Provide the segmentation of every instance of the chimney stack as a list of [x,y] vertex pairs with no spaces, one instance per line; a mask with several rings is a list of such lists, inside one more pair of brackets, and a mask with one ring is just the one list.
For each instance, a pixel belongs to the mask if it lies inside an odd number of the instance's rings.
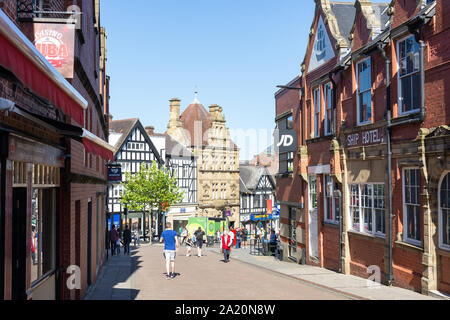
[[175,98],[170,100],[170,118],[168,126],[168,129],[173,129],[177,128],[182,127],[182,125],[180,119],[180,103],[181,99]]
[[155,130],[154,126],[149,126],[145,127],[145,129],[147,133],[149,136],[153,136],[154,134],[154,130]]

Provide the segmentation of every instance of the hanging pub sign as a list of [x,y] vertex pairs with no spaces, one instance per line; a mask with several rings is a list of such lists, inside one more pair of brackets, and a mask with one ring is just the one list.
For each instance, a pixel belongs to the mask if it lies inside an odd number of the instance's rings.
[[296,152],[297,150],[297,132],[294,130],[278,130],[278,136],[276,133],[275,138],[275,142],[279,153]]
[[384,140],[383,129],[381,126],[380,128],[348,134],[346,137],[346,141],[347,147],[354,147],[371,145],[378,144],[382,143]]
[[34,37],[34,44],[39,52],[57,69],[64,78],[69,79],[73,78],[74,68],[74,50],[75,28],[74,24],[37,23],[36,23],[33,25]]
[[108,181],[122,181],[122,174],[121,167],[108,167]]

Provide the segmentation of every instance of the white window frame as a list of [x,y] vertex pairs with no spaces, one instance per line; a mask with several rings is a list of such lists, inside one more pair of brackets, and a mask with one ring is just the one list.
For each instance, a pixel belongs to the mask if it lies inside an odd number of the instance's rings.
[[450,171],[448,170],[446,171],[445,171],[441,178],[439,182],[438,191],[438,214],[439,222],[438,220],[439,238],[439,247],[444,250],[450,251],[450,244],[444,244],[443,241],[443,236],[442,232],[443,220],[442,210],[441,203],[441,189],[444,178],[448,175],[450,175]]
[[[372,123],[373,119],[373,107],[372,98],[370,102],[371,119],[370,119],[366,121],[360,121],[361,117],[361,111],[360,109],[361,105],[360,96],[361,92],[360,91],[360,74],[359,72],[360,64],[369,61],[370,79],[371,85],[372,83],[372,71],[371,58],[369,57],[367,58],[362,60],[357,63],[356,68],[356,75],[357,79],[356,83],[357,107],[357,124],[359,125],[363,125]],[[370,90],[372,97],[372,86],[370,86],[369,90],[364,91],[363,93],[369,92]]]
[[[401,77],[400,72],[401,74],[401,65],[400,61],[401,57],[400,47],[400,43],[410,38],[414,38],[414,35],[408,35],[398,40],[397,41],[396,45],[397,55],[397,71],[398,93],[398,114],[401,115],[406,115],[416,113],[420,111],[421,107],[420,105],[416,108],[409,111],[405,111],[405,112],[402,111],[403,107],[403,97],[401,96],[402,90]],[[420,60],[419,63],[419,70],[416,72],[410,74],[407,76],[411,76],[415,73],[419,73],[421,72],[420,67]],[[419,52],[419,60],[420,58],[420,50]]]
[[[328,136],[332,134],[333,122],[333,111],[332,90],[332,85],[330,81],[323,86],[324,88],[324,99],[325,107],[324,105],[325,117],[325,136]],[[330,113],[327,112],[330,110]],[[328,124],[329,121],[329,126]]]
[[314,115],[314,138],[319,138],[320,136],[320,131],[319,127],[320,121],[321,98],[320,91],[320,85],[319,87],[313,90],[313,95]]
[[[308,178],[308,186],[309,204],[309,209],[312,210],[318,210],[319,201],[317,188],[318,184],[317,182],[318,180],[318,176],[316,175],[310,175]],[[316,196],[316,207],[313,207],[312,195],[315,194]],[[312,181],[313,177],[315,181],[315,187],[313,191],[312,187]]]
[[[375,186],[384,186],[384,193],[386,196],[386,190],[385,183],[349,183],[348,188],[348,228],[349,230],[373,236],[385,238],[387,234],[376,231],[376,217],[375,196]],[[372,217],[372,232],[366,232],[364,229],[364,216],[362,202],[362,191],[364,185],[372,185],[372,193],[371,197],[372,201],[371,211]],[[351,197],[351,187],[354,185],[358,185],[358,192],[359,206],[352,206]],[[353,225],[352,212],[352,208],[359,208],[359,230],[356,230]],[[384,210],[384,219],[386,216],[386,202],[384,202],[385,207]],[[383,222],[385,225],[385,218]],[[386,231],[386,225],[385,228]]]
[[[407,206],[415,206],[419,207],[419,219],[421,219],[421,215],[420,192],[420,168],[416,167],[406,167],[402,169],[402,186],[403,218],[403,241],[410,244],[417,246],[422,246],[422,240],[413,239],[408,237],[408,231],[407,233],[408,223],[408,215]],[[406,180],[405,176],[406,172],[412,170],[418,170],[419,172],[418,178],[419,194],[419,204],[406,203],[405,189],[406,187]],[[422,232],[420,229],[420,238],[423,238]],[[422,223],[420,220],[420,225]]]
[[[323,180],[324,208],[324,220],[325,222],[334,224],[338,224],[339,222],[336,216],[335,203],[335,198],[334,194],[335,188],[334,190],[335,185],[332,176],[328,174],[324,174],[323,176]],[[327,198],[331,198],[331,208],[333,216],[333,219],[328,219],[327,214],[328,214],[327,209]],[[328,177],[331,181],[331,196],[327,196],[328,192],[327,191],[327,179]]]

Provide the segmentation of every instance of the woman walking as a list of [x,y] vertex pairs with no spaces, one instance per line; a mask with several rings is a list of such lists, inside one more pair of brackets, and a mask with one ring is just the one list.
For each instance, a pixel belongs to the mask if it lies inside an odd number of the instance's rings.
[[189,257],[191,256],[191,249],[194,244],[194,243],[191,236],[189,232],[188,231],[186,238],[186,245],[187,251],[186,256]]

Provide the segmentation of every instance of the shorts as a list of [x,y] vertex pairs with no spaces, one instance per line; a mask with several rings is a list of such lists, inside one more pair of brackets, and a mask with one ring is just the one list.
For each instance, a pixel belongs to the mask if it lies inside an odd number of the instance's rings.
[[197,247],[201,249],[203,245],[203,240],[197,240]]
[[164,250],[164,254],[166,261],[175,261],[176,253],[176,251],[174,250]]

